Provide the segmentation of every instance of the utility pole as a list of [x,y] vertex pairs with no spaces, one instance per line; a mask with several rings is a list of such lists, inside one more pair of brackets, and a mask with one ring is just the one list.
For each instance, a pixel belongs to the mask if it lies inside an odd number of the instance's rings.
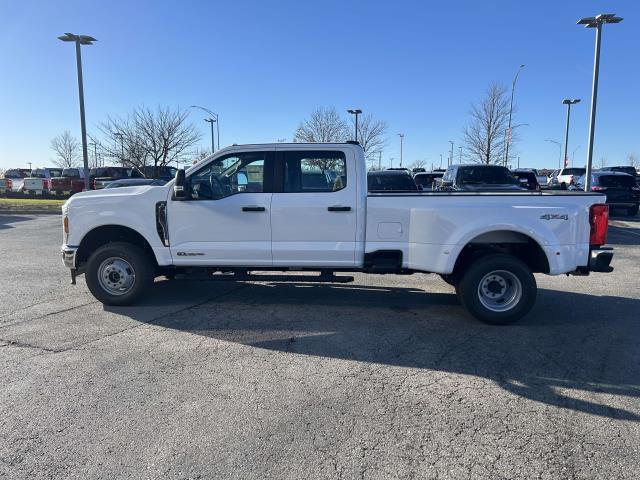
[[462,146],[459,146],[459,163],[462,164]]
[[358,142],[358,116],[362,113],[362,109],[348,109],[347,112],[355,116],[355,141]]
[[440,162],[439,169],[442,169],[443,155],[444,154],[440,154]]
[[124,166],[125,159],[124,154],[124,136],[125,135],[120,132],[116,132],[112,135],[119,138],[120,139],[121,147],[121,166]]
[[393,163],[394,157],[390,157],[390,168],[393,168]]
[[573,99],[575,100],[568,99],[564,99],[562,103],[567,105],[567,111],[566,124],[565,137],[564,160],[564,168],[568,167],[568,145],[569,131],[570,119],[571,105],[578,103],[582,100],[578,99]]
[[382,152],[380,151],[379,153],[378,170],[381,170],[381,158]]
[[89,176],[88,157],[86,131],[85,110],[84,101],[83,80],[81,54],[81,45],[91,45],[97,40],[91,36],[83,35],[78,35],[70,33],[66,33],[62,36],[58,37],[59,40],[66,42],[75,42],[77,70],[78,86],[80,110],[81,130],[81,135],[83,154],[84,182],[85,190],[89,190]]
[[213,118],[205,118],[204,121],[210,123],[211,133],[211,150],[213,154],[215,151],[214,132],[213,124],[218,122]]
[[588,192],[591,190],[591,177],[595,126],[597,97],[599,74],[600,51],[601,45],[602,25],[606,23],[619,23],[624,19],[613,14],[601,14],[594,17],[588,17],[580,19],[577,24],[585,25],[585,28],[596,28],[596,33],[593,78],[590,119],[588,144],[588,148],[584,190]]
[[510,142],[511,134],[512,117],[513,105],[515,86],[519,75],[521,71],[525,66],[523,63],[519,67],[517,72],[512,83],[511,96],[509,115],[508,124],[508,128],[506,134],[505,156],[504,165],[506,166],[508,162],[508,158]]
[[404,135],[405,134],[401,133],[396,134],[400,137],[400,167],[402,167],[403,161],[403,141]]
[[450,166],[453,164],[454,160],[453,155],[454,155],[453,150],[454,152],[454,142],[450,140],[449,139],[449,143],[451,144],[450,158],[450,162],[449,160],[448,166]]

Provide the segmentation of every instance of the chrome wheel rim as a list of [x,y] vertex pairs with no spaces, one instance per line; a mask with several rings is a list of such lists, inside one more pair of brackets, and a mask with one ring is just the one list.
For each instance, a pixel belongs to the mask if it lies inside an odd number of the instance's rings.
[[98,279],[101,287],[107,292],[112,295],[120,296],[125,294],[131,290],[135,282],[135,271],[129,262],[119,257],[110,257],[102,262],[98,269]]
[[489,310],[493,312],[505,312],[515,307],[521,300],[523,291],[521,282],[513,273],[503,270],[497,270],[488,273],[483,277],[479,283],[478,290],[478,297],[482,305]]

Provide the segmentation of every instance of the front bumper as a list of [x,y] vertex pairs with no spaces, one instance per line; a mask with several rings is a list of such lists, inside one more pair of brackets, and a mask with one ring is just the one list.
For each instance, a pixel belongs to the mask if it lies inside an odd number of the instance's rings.
[[78,248],[79,247],[64,245],[61,250],[63,264],[68,268],[74,270],[76,269],[76,256]]

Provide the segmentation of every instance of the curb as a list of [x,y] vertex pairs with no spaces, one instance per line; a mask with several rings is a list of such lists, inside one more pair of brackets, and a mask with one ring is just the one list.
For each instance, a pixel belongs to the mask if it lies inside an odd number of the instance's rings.
[[0,215],[18,215],[22,214],[29,215],[61,215],[61,208],[42,210],[34,209],[12,209],[0,208]]

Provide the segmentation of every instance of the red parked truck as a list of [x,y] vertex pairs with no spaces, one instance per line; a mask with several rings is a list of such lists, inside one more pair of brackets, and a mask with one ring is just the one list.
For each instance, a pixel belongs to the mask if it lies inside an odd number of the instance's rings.
[[51,179],[51,187],[50,189],[51,193],[58,195],[69,195],[84,191],[84,172],[83,168],[64,168],[60,176]]

